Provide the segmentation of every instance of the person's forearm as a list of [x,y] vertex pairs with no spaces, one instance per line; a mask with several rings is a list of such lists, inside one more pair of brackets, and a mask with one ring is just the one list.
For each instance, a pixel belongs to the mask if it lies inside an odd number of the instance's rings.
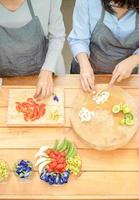
[[79,53],[76,57],[76,58],[79,63],[80,67],[84,67],[84,66],[88,65],[88,62],[90,64],[88,57],[88,54],[84,53]]
[[0,88],[2,85],[2,78],[0,78]]

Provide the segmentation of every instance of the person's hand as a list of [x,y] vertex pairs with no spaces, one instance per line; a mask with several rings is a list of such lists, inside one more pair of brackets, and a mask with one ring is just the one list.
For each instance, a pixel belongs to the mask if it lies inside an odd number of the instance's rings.
[[36,87],[36,91],[34,97],[35,98],[38,100],[43,100],[43,99],[48,97],[52,95],[53,93],[53,77],[52,72],[51,72],[47,70],[42,70],[39,75],[39,79]]
[[133,58],[132,56],[128,58],[119,63],[115,68],[112,74],[112,76],[111,80],[109,84],[109,86],[112,86],[117,80],[117,82],[121,82],[124,79],[126,79],[130,77],[134,68],[138,65],[137,64]]
[[91,92],[95,93],[95,83],[94,72],[88,59],[85,59],[87,60],[83,60],[85,61],[81,63],[80,61],[80,79],[82,87],[85,92]]
[[94,72],[89,62],[87,63],[89,64],[82,66],[80,66],[80,79],[82,87],[85,92],[89,92],[94,91],[95,93],[95,89],[94,76]]

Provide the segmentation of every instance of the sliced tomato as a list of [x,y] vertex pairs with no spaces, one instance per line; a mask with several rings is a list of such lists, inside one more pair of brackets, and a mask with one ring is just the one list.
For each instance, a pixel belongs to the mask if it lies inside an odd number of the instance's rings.
[[46,153],[50,158],[50,154],[52,150],[51,149],[47,149]]
[[53,150],[53,153],[57,156],[61,153],[56,150]]
[[57,157],[52,150],[49,155],[51,159],[52,158],[57,158]]
[[39,108],[39,117],[43,117],[44,116],[46,111],[45,108]]
[[54,172],[54,170],[57,166],[57,162],[52,162],[49,164],[49,168],[53,170]]
[[60,155],[63,157],[67,156],[66,155],[66,153],[64,152],[60,152]]
[[29,103],[33,103],[34,105],[35,101],[32,99],[34,98],[28,98],[27,101]]
[[21,112],[22,107],[21,104],[17,104],[16,106],[16,110],[19,112]]
[[56,169],[56,170],[60,170],[63,169],[64,165],[63,167],[63,164],[57,164]]
[[46,105],[42,103],[40,104],[36,102],[37,101],[32,98],[28,98],[27,101],[20,103],[21,102],[16,102],[16,109],[18,112],[22,112],[24,115],[25,122],[26,121],[34,121],[38,119],[44,115],[46,111],[45,108]]
[[60,164],[66,163],[65,162],[65,158],[62,157],[58,160],[56,161]]

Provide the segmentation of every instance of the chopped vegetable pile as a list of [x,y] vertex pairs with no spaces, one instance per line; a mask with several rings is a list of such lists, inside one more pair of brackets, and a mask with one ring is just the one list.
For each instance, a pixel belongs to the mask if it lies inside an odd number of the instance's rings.
[[88,122],[92,120],[92,118],[95,114],[95,113],[88,110],[88,109],[84,107],[82,108],[81,109],[79,113],[79,117],[81,120],[81,122]]
[[3,181],[7,179],[9,175],[10,172],[9,167],[6,161],[2,160],[0,160],[0,181]]
[[107,91],[101,91],[98,93],[94,96],[93,96],[92,100],[96,102],[95,103],[99,105],[100,104],[102,104],[108,101],[109,97],[110,97],[110,93]]
[[26,179],[30,177],[32,175],[33,167],[31,162],[27,160],[20,160],[16,162],[15,165],[14,169],[15,173],[16,176],[22,179]]
[[57,121],[59,119],[60,115],[58,110],[53,110],[55,111],[51,111],[49,114],[49,118],[50,120]]
[[65,171],[66,167],[66,161],[65,156],[66,156],[64,152],[61,152],[56,150],[48,149],[47,152],[47,154],[51,160],[51,161],[47,166],[48,173],[49,172],[61,173]]
[[120,123],[119,121],[120,125],[125,125],[130,126],[134,125],[134,117],[129,106],[127,105],[129,104],[117,104],[119,105],[115,105],[112,107],[112,111],[115,115],[116,114],[120,112],[122,112],[124,116],[120,121]]
[[16,102],[16,110],[19,112],[23,113],[24,117],[24,120],[27,121],[34,121],[41,118],[41,117],[45,115],[46,109],[45,110],[46,105],[44,103],[40,103],[36,102],[36,100],[32,98],[28,98],[25,102]]
[[38,166],[39,171],[40,175],[40,179],[50,184],[50,185],[57,184],[63,184],[67,183],[70,176],[71,175],[78,175],[80,174],[81,166],[81,161],[80,157],[77,153],[77,149],[74,143],[73,143],[66,139],[64,139],[60,144],[57,140],[52,148],[50,148],[46,146],[41,147],[39,151],[37,153],[35,157],[38,159],[35,165],[36,166]]

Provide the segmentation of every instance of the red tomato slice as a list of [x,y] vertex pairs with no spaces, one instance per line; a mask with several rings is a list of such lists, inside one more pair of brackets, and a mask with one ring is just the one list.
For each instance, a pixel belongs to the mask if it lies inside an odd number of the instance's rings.
[[49,156],[52,158],[56,158],[57,156],[52,152],[54,151],[50,152]]
[[26,121],[34,121],[38,119],[44,115],[46,110],[45,111],[45,107],[46,105],[42,103],[41,104],[37,103],[36,102],[33,98],[28,98],[26,102],[21,102],[23,103],[17,102],[16,103],[16,109],[18,112],[22,112],[24,115],[25,122]]
[[60,164],[66,163],[65,162],[65,158],[62,157],[58,160],[56,161]]
[[56,168],[54,169],[59,170],[63,169],[64,165],[63,167],[63,164],[57,164]]
[[66,155],[66,153],[64,152],[60,152],[60,155],[63,157],[67,156]]

